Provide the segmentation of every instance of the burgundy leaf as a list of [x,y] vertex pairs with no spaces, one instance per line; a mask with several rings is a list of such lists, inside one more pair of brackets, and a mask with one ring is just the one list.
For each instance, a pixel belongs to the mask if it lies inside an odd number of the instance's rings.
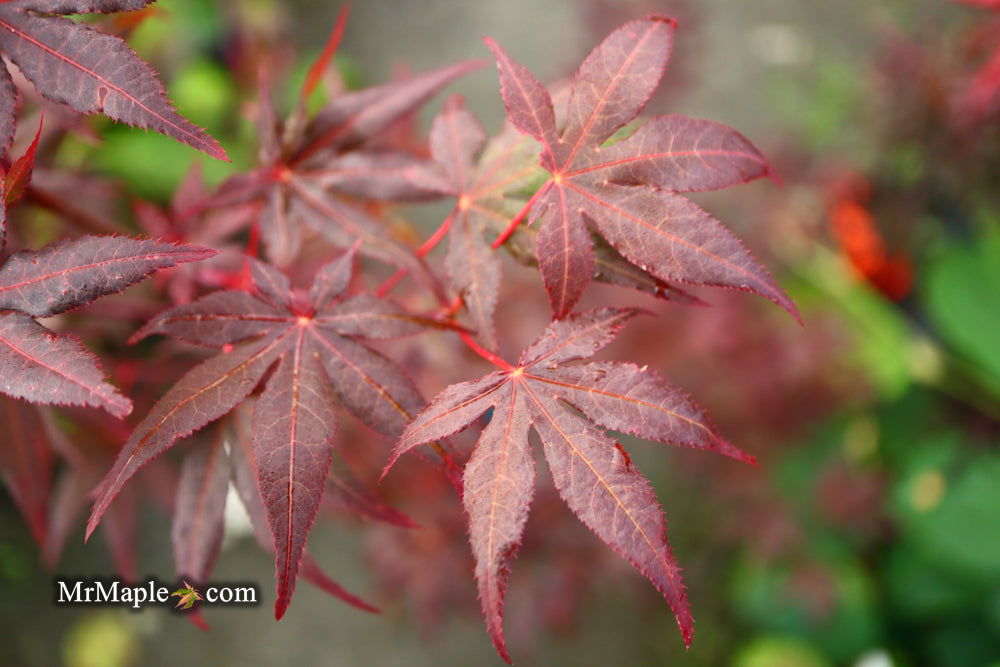
[[275,545],[277,594],[274,616],[280,620],[290,602],[303,549],[318,510],[332,454],[331,448],[336,426],[336,417],[331,398],[321,375],[322,371],[309,357],[310,352],[305,345],[305,328],[301,329],[255,406],[252,430],[258,484]]
[[629,137],[602,150],[600,163],[589,169],[592,174],[613,182],[626,183],[645,183],[667,191],[683,192],[719,189],[774,175],[769,162],[746,138],[731,128],[714,122],[673,114],[652,118]]
[[0,253],[6,248],[6,232],[7,208],[3,201],[5,195],[4,188],[4,184],[0,180]]
[[265,338],[228,353],[209,359],[190,371],[158,402],[147,416],[138,424],[102,483],[88,523],[87,536],[95,529],[111,502],[129,478],[141,467],[175,443],[178,439],[186,436],[227,413],[249,393],[280,354],[287,338],[280,332],[275,332]]
[[[247,438],[239,438],[231,451],[233,483],[248,514],[254,534],[261,547],[270,552],[274,552],[274,544],[267,521],[266,514],[256,482],[255,463],[252,458],[251,444]],[[304,549],[301,562],[301,574],[315,586],[357,608],[372,613],[379,613],[378,609],[346,590],[323,571],[308,551]]]
[[444,67],[405,79],[338,96],[313,120],[307,132],[305,148],[297,155],[298,161],[322,149],[339,148],[358,143],[374,134],[408,112],[420,106],[442,88],[455,79],[484,65],[484,61],[468,61]]
[[409,314],[398,303],[366,294],[361,294],[342,301],[332,312],[323,313],[316,317],[317,326],[347,336],[363,337],[369,339],[390,339],[414,334],[435,323],[430,320]]
[[341,256],[323,266],[316,274],[309,295],[310,300],[317,310],[324,310],[329,306],[348,288],[353,271],[354,263],[359,244],[356,244]]
[[590,192],[574,189],[575,201],[586,206],[602,235],[630,261],[664,280],[741,289],[762,295],[781,305],[797,317],[795,306],[766,270],[760,266],[740,242],[717,221],[689,200],[672,193],[637,187],[612,185],[593,188]]
[[181,579],[204,583],[210,574],[220,549],[224,530],[224,514],[230,476],[230,467],[225,448],[225,422],[220,422],[211,429],[203,432],[205,437],[197,437],[193,447],[185,458],[176,493],[176,501],[171,534],[176,575]]
[[649,579],[668,601],[679,625],[685,644],[689,645],[693,634],[693,623],[680,572],[672,556],[666,537],[666,526],[662,511],[648,482],[630,463],[612,441],[581,418],[565,410],[550,398],[533,395],[532,421],[539,434],[555,485],[564,501],[587,526]]
[[261,166],[252,173],[235,176],[222,186],[213,206],[224,206],[235,201],[257,201],[260,205],[260,230],[269,261],[287,267],[300,252],[302,240],[301,224],[309,226],[336,245],[346,248],[361,240],[361,253],[407,270],[436,288],[430,274],[412,253],[387,237],[380,222],[366,211],[341,199],[338,195],[396,200],[425,200],[441,196],[439,182],[430,179],[426,161],[399,152],[376,150],[374,139],[391,124],[412,113],[453,79],[481,66],[482,62],[465,62],[379,86],[336,96],[314,119],[303,127],[304,107],[300,104],[284,126],[277,119],[266,88],[263,84],[258,119]]
[[583,209],[575,198],[563,188],[549,188],[532,210],[537,217],[545,219],[545,223],[540,229],[536,241],[539,266],[553,312],[559,318],[570,312],[582,295],[594,272],[594,262],[590,239],[581,213]]
[[212,293],[193,302],[166,311],[146,324],[129,339],[133,343],[155,334],[164,334],[195,344],[217,347],[237,343],[266,334],[277,325],[292,323],[293,319],[290,313],[242,291],[226,291]]
[[[404,453],[431,440],[445,437],[465,428],[492,407],[493,412],[465,469],[464,503],[469,517],[469,530],[486,625],[499,655],[509,661],[502,632],[502,608],[509,563],[518,548],[533,491],[534,463],[528,436],[532,427],[542,441],[546,460],[562,499],[586,525],[648,578],[672,606],[686,644],[690,642],[693,627],[679,571],[669,550],[663,513],[648,482],[632,465],[628,455],[598,425],[665,443],[709,449],[752,463],[752,459],[722,439],[699,408],[686,395],[646,369],[616,362],[577,364],[568,363],[589,357],[606,345],[638,310],[609,308],[572,315],[552,323],[533,345],[524,351],[517,367],[507,366],[478,380],[451,386],[436,397],[405,429],[386,469]],[[569,409],[569,405],[583,412],[583,417]]]
[[614,31],[588,55],[576,73],[569,101],[566,125],[561,141],[570,152],[566,162],[572,161],[573,155],[585,147],[598,145],[638,115],[652,95],[663,74],[672,49],[676,22],[671,18],[653,16],[646,19],[629,22]]
[[543,367],[536,371],[535,379],[550,384],[550,391],[578,409],[594,422],[606,428],[646,439],[711,450],[753,464],[754,459],[718,436],[713,430],[704,412],[694,404],[685,393],[667,383],[653,371],[621,362],[598,362],[562,368],[551,378]]
[[42,560],[50,570],[56,568],[66,542],[78,527],[78,518],[84,511],[88,503],[87,494],[91,489],[95,480],[91,476],[74,469],[66,469],[60,474],[53,491],[48,522],[48,528],[42,553]]
[[427,161],[402,152],[390,151],[353,151],[324,161],[322,169],[310,171],[309,176],[318,184],[352,196],[376,200],[415,202],[438,198],[441,190],[446,185],[427,179]]
[[366,487],[343,462],[335,459],[327,478],[324,504],[333,508],[347,511],[365,518],[405,528],[415,528],[419,527],[414,520],[401,512],[387,505],[378,498],[373,491]]
[[343,292],[349,283],[353,249],[318,273],[307,304],[296,304],[287,276],[271,266],[250,258],[250,271],[256,292],[219,292],[167,311],[139,330],[136,339],[158,332],[196,343],[226,349],[234,343],[245,341],[244,346],[209,359],[190,371],[162,398],[132,434],[100,488],[88,526],[92,531],[115,495],[136,470],[178,440],[230,412],[258,385],[269,369],[277,364],[256,404],[250,431],[254,449],[252,459],[276,557],[277,598],[275,612],[280,618],[291,599],[306,540],[320,503],[331,461],[337,402],[378,432],[395,438],[425,403],[418,390],[398,366],[360,341],[411,334],[434,323],[407,314],[399,305],[363,294],[344,299]]
[[316,587],[358,609],[375,614],[381,613],[379,609],[350,592],[326,574],[308,551],[304,551],[302,556],[301,567],[302,576]]
[[496,143],[500,148],[491,155],[483,155],[481,165],[477,168],[474,163],[485,142],[485,133],[477,119],[467,110],[461,96],[454,96],[448,100],[442,113],[434,120],[430,136],[431,150],[437,169],[425,178],[428,188],[437,187],[456,198],[456,206],[443,224],[450,229],[446,266],[450,285],[458,293],[469,312],[479,336],[491,350],[498,346],[493,320],[501,277],[501,267],[499,259],[486,242],[484,236],[491,223],[507,217],[497,210],[505,205],[504,196],[509,189],[518,187],[525,176],[537,170],[530,158],[526,168],[514,158],[526,142],[510,132]]
[[585,219],[595,224],[599,233],[630,262],[663,281],[730,287],[757,293],[777,303],[798,318],[795,306],[763,267],[721,225],[690,202],[670,192],[713,189],[747,181],[773,173],[763,157],[749,142],[733,130],[709,122],[670,116],[653,119],[631,137],[607,147],[602,145],[613,133],[636,118],[659,83],[671,51],[675,22],[671,19],[653,16],[618,27],[589,55],[575,75],[564,130],[559,135],[550,95],[524,67],[516,63],[494,42],[487,40],[497,59],[508,118],[514,126],[542,142],[541,165],[552,174],[526,208],[528,223],[542,219],[536,242],[539,264],[555,317],[567,316],[594,274],[595,265]]
[[392,437],[398,436],[409,421],[425,404],[414,384],[396,364],[364,345],[349,338],[326,332],[315,326],[309,350],[314,359],[322,365],[338,397],[345,408],[367,425],[379,432]]
[[546,366],[590,357],[613,341],[621,329],[629,320],[643,311],[633,308],[620,309],[614,308],[603,308],[578,314],[569,321],[554,321],[536,341],[523,352],[519,360],[519,365],[538,365],[542,363]]
[[273,188],[266,194],[266,198],[258,219],[264,245],[268,250],[268,258],[279,266],[286,266],[296,257],[301,248],[301,232],[289,210],[289,195],[286,189],[280,185]]
[[543,143],[543,164],[546,168],[556,163],[552,147],[558,144],[555,116],[552,100],[544,86],[522,65],[516,62],[492,39],[486,37],[484,41],[494,54],[499,68],[501,91],[509,120],[514,127]]
[[116,293],[158,271],[185,262],[196,261],[214,256],[217,252],[205,248],[112,236],[89,236],[78,239],[58,241],[36,251],[22,251],[11,256],[0,270],[0,309],[14,309],[36,316],[50,316],[88,303],[101,296]]
[[475,574],[479,587],[479,595],[488,631],[499,654],[509,662],[502,629],[502,612],[509,566],[519,546],[533,493],[535,463],[528,437],[530,425],[529,414],[524,405],[523,390],[515,384],[506,390],[510,395],[499,402],[488,425],[484,428],[478,444],[465,469],[463,501],[469,520],[469,535],[476,562]]
[[109,11],[142,7],[148,2],[68,2],[29,0],[14,0],[0,4],[0,49],[31,80],[42,95],[81,113],[102,113],[115,120],[162,133],[219,159],[228,159],[218,142],[177,114],[167,99],[165,90],[154,71],[122,40],[64,18],[42,15],[38,13],[62,14]]
[[250,257],[246,260],[250,263],[250,275],[254,285],[264,300],[279,308],[288,308],[292,303],[290,282],[282,272],[271,266],[254,258]]
[[383,473],[383,477],[401,455],[424,443],[446,438],[466,428],[489,409],[494,402],[492,394],[500,390],[506,382],[504,374],[495,372],[478,380],[451,385],[435,397],[425,409],[421,411],[405,429]]
[[256,130],[258,141],[258,160],[263,164],[269,164],[276,163],[281,159],[283,150],[282,139],[282,124],[275,106],[267,71],[262,67],[258,75],[259,89],[259,98],[256,111]]
[[397,267],[405,268],[419,276],[428,273],[420,261],[413,257],[413,253],[388,237],[378,221],[359,208],[338,199],[307,180],[296,177],[290,180],[288,184],[295,196],[290,208],[290,215],[325,237],[333,244],[347,249],[360,241],[359,253]]
[[459,294],[468,309],[478,333],[489,349],[495,349],[499,346],[493,322],[501,279],[501,264],[499,258],[484,238],[483,226],[475,221],[472,216],[462,211],[452,223],[446,265],[450,284]]
[[156,0],[21,0],[18,4],[28,9],[41,13],[64,14],[93,13],[108,13],[134,11],[142,9]]
[[44,548],[48,533],[49,495],[52,473],[52,453],[45,435],[45,428],[35,408],[20,401],[0,397],[0,413],[5,433],[5,442],[0,448],[0,475],[23,516],[35,540]]
[[478,120],[465,108],[464,99],[457,95],[451,97],[446,101],[444,109],[435,119],[432,125],[429,139],[431,154],[434,159],[441,167],[448,180],[455,186],[454,192],[464,191],[471,183],[474,170],[474,158],[482,150],[486,140],[486,134]]
[[36,403],[60,405],[77,405],[103,408],[117,417],[124,417],[132,411],[131,401],[106,382],[96,360],[78,340],[66,335],[60,336],[53,333],[28,316],[17,312],[0,313],[0,392]]
[[[626,287],[650,294],[658,298],[686,305],[706,305],[703,301],[631,263],[597,233],[590,231],[594,262],[593,280]],[[516,215],[520,206],[512,206],[516,200],[488,197],[474,208],[483,214],[482,219],[485,228],[495,236],[502,233],[508,227],[510,219]],[[519,225],[503,245],[506,250],[521,264],[538,266],[536,247],[538,232],[537,226]],[[514,171],[515,176],[525,170]],[[457,260],[449,260],[449,264]],[[471,311],[472,306],[467,303]]]

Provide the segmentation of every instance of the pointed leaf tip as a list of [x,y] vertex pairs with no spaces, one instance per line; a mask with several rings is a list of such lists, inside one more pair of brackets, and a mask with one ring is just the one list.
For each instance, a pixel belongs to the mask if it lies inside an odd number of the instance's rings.
[[301,89],[300,96],[303,100],[307,99],[315,89],[336,52],[344,34],[351,7],[350,3],[344,3],[340,9],[334,26],[321,54],[311,66]]
[[200,609],[196,609],[187,614],[188,620],[199,629],[205,632],[210,632],[211,628],[205,619]]

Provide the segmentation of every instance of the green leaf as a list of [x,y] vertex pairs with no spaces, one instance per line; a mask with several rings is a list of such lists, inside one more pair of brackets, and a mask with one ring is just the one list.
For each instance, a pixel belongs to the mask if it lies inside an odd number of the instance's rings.
[[997,343],[997,336],[1000,331],[1000,301],[995,297],[1000,291],[1000,234],[995,232],[984,236],[972,244],[953,247],[931,264],[924,292],[924,302],[933,325],[946,343],[962,356],[977,365],[982,372],[989,375],[991,386],[1000,387],[1000,347]]

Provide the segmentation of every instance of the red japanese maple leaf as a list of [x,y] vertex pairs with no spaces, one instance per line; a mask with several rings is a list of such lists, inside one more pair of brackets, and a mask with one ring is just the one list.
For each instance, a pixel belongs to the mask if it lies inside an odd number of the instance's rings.
[[0,392],[35,403],[100,407],[119,417],[127,416],[132,410],[131,401],[105,382],[94,358],[78,340],[68,335],[56,335],[33,319],[58,314],[88,303],[101,296],[120,291],[158,270],[213,256],[216,252],[204,248],[120,237],[88,236],[76,240],[55,242],[38,251],[22,251],[10,256],[0,269]]
[[[154,71],[119,37],[108,35],[63,17],[70,14],[107,13],[142,9],[155,0],[11,0],[0,4],[0,51],[15,64],[44,97],[81,113],[102,113],[112,119],[162,133],[219,159],[227,159],[225,152],[213,138],[178,115],[167,99],[165,90]],[[0,154],[8,149],[14,136],[16,90],[6,67],[0,67]]]
[[134,336],[134,341],[158,332],[191,342],[226,349],[245,341],[249,342],[206,361],[188,372],[157,404],[133,432],[101,486],[88,526],[88,536],[123,485],[139,468],[182,438],[224,415],[242,402],[273,367],[254,409],[252,432],[256,477],[275,545],[277,589],[276,616],[280,618],[290,601],[305,542],[319,506],[331,457],[336,421],[334,395],[346,409],[378,432],[394,438],[424,403],[412,381],[392,362],[362,343],[360,339],[382,339],[414,334],[435,322],[410,315],[393,302],[362,294],[348,298],[344,295],[351,273],[353,250],[318,271],[307,298],[297,298],[282,272],[249,258],[255,292],[231,291],[217,292],[167,312],[152,321]]
[[519,544],[533,495],[535,462],[528,436],[531,428],[539,435],[554,483],[566,505],[595,533],[643,573],[666,598],[674,611],[685,642],[689,643],[694,629],[680,574],[669,549],[663,513],[647,480],[635,469],[623,448],[605,433],[606,428],[657,441],[715,451],[749,463],[754,460],[720,437],[699,408],[683,393],[646,368],[619,362],[568,363],[589,357],[609,343],[638,310],[608,308],[571,315],[553,322],[536,342],[523,352],[516,367],[508,366],[474,381],[453,385],[441,392],[405,429],[386,469],[406,452],[426,442],[443,438],[462,430],[492,408],[492,413],[464,471],[464,499],[482,607],[488,629],[499,655],[509,661],[502,631],[502,607],[509,566]]
[[782,290],[732,234],[706,212],[677,193],[721,188],[773,174],[772,169],[757,149],[737,131],[716,123],[672,114],[651,119],[627,138],[607,146],[605,142],[617,131],[636,118],[656,88],[669,58],[675,25],[673,19],[655,16],[627,23],[610,34],[585,60],[575,75],[564,127],[560,133],[549,91],[490,38],[485,41],[497,57],[502,94],[511,124],[542,143],[541,164],[551,175],[523,211],[530,221],[542,219],[537,239],[537,257],[554,314],[561,318],[570,312],[594,274],[594,257],[588,223],[630,262],[664,281],[737,288],[765,296],[798,317],[794,306]]
[[[432,125],[429,143],[436,170],[417,177],[427,180],[424,187],[452,195],[457,203],[439,229],[417,252],[421,257],[439,241],[442,235],[448,234],[449,242],[445,264],[450,285],[461,297],[480,337],[490,349],[496,349],[497,342],[493,321],[501,278],[501,261],[484,237],[488,231],[495,235],[502,232],[517,209],[511,210],[519,191],[536,181],[541,170],[537,160],[537,142],[507,124],[488,145],[482,127],[460,96],[451,97]],[[684,303],[702,303],[697,299],[629,263],[599,235],[591,234],[594,257],[593,279],[639,290],[661,298]],[[534,262],[537,231],[532,227],[519,226],[506,241],[505,247],[519,262]],[[561,94],[560,101],[564,108],[569,96]]]
[[[422,274],[428,273],[413,254],[388,237],[377,219],[361,207],[345,199],[343,195],[393,201],[425,200],[439,196],[414,177],[423,161],[401,151],[372,148],[367,145],[395,121],[419,108],[435,93],[461,75],[481,66],[482,62],[471,60],[396,81],[337,96],[312,119],[305,118],[305,105],[300,105],[284,123],[279,118],[263,75],[257,117],[260,167],[246,174],[240,174],[222,185],[215,203],[221,207],[236,201],[255,200],[261,202],[260,229],[268,259],[278,266],[287,266],[297,255],[302,243],[302,225],[317,232],[339,247],[350,247],[357,239],[362,241],[361,252],[378,260]],[[303,97],[315,84],[317,67],[321,67],[331,56],[329,49],[321,57],[303,88]],[[336,37],[341,23],[333,30]]]
[[[52,431],[34,408],[21,401],[46,405],[98,407],[119,418],[129,415],[133,403],[106,380],[96,358],[73,335],[53,333],[34,318],[52,316],[88,304],[99,297],[121,291],[158,270],[209,257],[216,253],[204,248],[123,237],[91,237],[55,242],[37,251],[24,251],[12,254],[0,268],[0,394],[0,411],[10,432],[6,447],[0,447],[0,472],[38,542],[53,554],[49,514],[49,496],[53,460]],[[82,496],[81,474],[59,483],[55,509]],[[53,512],[54,517],[66,516],[67,511]]]
[[[231,480],[250,519],[253,532],[260,546],[270,554],[275,551],[265,509],[258,490],[252,457],[252,437],[243,431],[247,421],[239,410],[191,436],[194,441],[184,459],[178,484],[171,535],[176,574],[178,578],[204,583],[211,575],[224,535],[224,516],[229,486]],[[316,586],[354,606],[368,612],[378,612],[376,608],[349,592],[328,576],[304,549],[302,564],[303,576]],[[208,625],[199,612],[190,617],[197,626],[207,629]],[[225,447],[227,441],[230,445],[230,451]]]

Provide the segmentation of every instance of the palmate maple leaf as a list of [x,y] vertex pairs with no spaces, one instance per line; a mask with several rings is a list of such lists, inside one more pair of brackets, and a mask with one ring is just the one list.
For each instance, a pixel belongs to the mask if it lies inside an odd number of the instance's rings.
[[[520,206],[511,210],[519,190],[531,185],[543,171],[537,163],[537,141],[507,125],[487,145],[485,131],[473,114],[467,110],[461,96],[451,97],[432,125],[429,139],[434,171],[421,174],[427,189],[440,191],[456,198],[456,205],[435,236],[448,233],[449,243],[445,264],[450,285],[461,297],[480,337],[490,349],[498,348],[493,320],[501,277],[501,261],[485,238],[486,233],[501,234]],[[594,257],[594,279],[640,290],[661,298],[686,303],[696,303],[700,301],[624,260],[619,253],[600,237],[592,234]],[[519,225],[504,246],[519,262],[530,263],[535,259],[535,229]],[[567,94],[559,99],[565,105]],[[433,236],[427,245],[435,242]]]
[[[63,17],[70,14],[109,13],[142,9],[155,0],[12,0],[0,3],[0,52],[18,67],[44,97],[81,113],[102,113],[112,119],[164,134],[219,159],[229,159],[217,141],[176,113],[167,98],[164,87],[153,70],[119,37],[103,33]],[[10,147],[16,125],[15,107],[17,93],[7,68],[0,66],[0,155]]]
[[262,206],[259,219],[261,235],[270,262],[285,267],[297,256],[302,242],[303,224],[339,247],[350,247],[356,240],[362,240],[361,253],[424,277],[428,273],[413,253],[387,236],[382,224],[366,210],[343,196],[389,201],[421,201],[441,196],[419,184],[415,176],[423,161],[401,151],[372,148],[365,146],[394,122],[412,112],[454,79],[484,65],[480,60],[455,64],[381,85],[337,95],[314,118],[306,120],[304,103],[284,122],[279,118],[263,75],[257,117],[260,167],[232,178],[221,186],[215,203],[221,207],[235,201],[258,200]]
[[414,334],[436,322],[408,314],[396,303],[366,295],[344,296],[350,277],[354,249],[319,270],[306,299],[295,296],[285,275],[268,265],[249,258],[255,293],[223,290],[165,312],[138,331],[133,341],[159,332],[193,343],[227,349],[239,343],[246,343],[201,363],[182,377],[138,424],[102,483],[88,525],[88,536],[128,479],[142,466],[182,438],[226,414],[244,400],[273,367],[256,404],[251,426],[255,475],[275,546],[277,591],[275,614],[280,618],[290,601],[306,539],[317,513],[331,459],[336,420],[334,395],[345,409],[378,432],[394,438],[425,403],[411,380],[391,361],[362,343],[362,339],[384,339]]
[[499,655],[509,661],[502,630],[503,601],[510,562],[518,549],[533,494],[535,463],[528,435],[531,428],[538,434],[555,485],[564,502],[588,527],[646,576],[667,599],[678,621],[685,643],[690,643],[693,626],[680,572],[669,550],[663,513],[647,480],[633,466],[625,450],[604,432],[605,428],[656,441],[714,451],[750,463],[753,459],[720,437],[701,410],[682,392],[648,369],[621,362],[569,363],[590,357],[613,340],[620,328],[641,310],[606,308],[568,316],[552,322],[538,340],[523,352],[516,367],[508,366],[474,381],[453,385],[444,390],[405,428],[386,470],[403,454],[425,443],[449,436],[465,428],[492,408],[492,413],[465,469],[463,502],[469,518],[469,535],[476,562],[475,572],[487,627]]
[[606,139],[637,117],[659,83],[671,51],[675,22],[666,17],[653,16],[618,27],[586,58],[575,75],[564,129],[558,130],[552,100],[544,86],[491,39],[485,39],[498,62],[502,94],[511,124],[542,143],[541,164],[552,175],[525,208],[529,223],[541,219],[537,240],[537,257],[555,317],[563,317],[573,309],[594,274],[594,257],[588,222],[627,260],[664,281],[735,288],[763,295],[798,317],[794,304],[734,236],[706,212],[677,193],[721,188],[773,174],[768,162],[752,144],[735,130],[712,122],[675,115],[654,117],[623,141],[604,146]]

